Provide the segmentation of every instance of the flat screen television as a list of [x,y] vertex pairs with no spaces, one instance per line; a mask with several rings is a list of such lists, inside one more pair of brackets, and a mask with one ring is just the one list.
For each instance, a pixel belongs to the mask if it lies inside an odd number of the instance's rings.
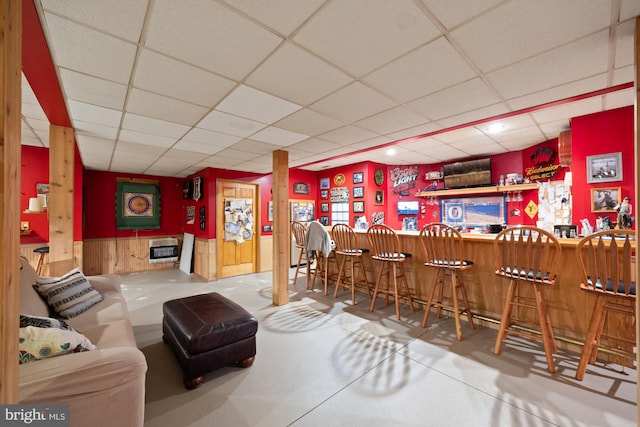
[[487,186],[492,184],[491,173],[491,165],[490,158],[461,162],[457,162],[452,164],[444,165],[443,169],[444,179],[444,186],[447,188],[459,188],[472,187]]
[[419,202],[417,201],[398,201],[397,206],[397,213],[400,214],[417,214],[419,211]]

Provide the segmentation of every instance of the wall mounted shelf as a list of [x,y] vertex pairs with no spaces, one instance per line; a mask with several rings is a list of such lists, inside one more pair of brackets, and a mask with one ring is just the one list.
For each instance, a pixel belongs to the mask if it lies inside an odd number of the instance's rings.
[[420,197],[433,197],[456,196],[460,196],[482,194],[487,194],[504,193],[518,191],[538,190],[538,183],[530,183],[528,184],[518,184],[503,186],[476,187],[470,188],[448,189],[444,190],[422,191],[416,192],[413,196]]

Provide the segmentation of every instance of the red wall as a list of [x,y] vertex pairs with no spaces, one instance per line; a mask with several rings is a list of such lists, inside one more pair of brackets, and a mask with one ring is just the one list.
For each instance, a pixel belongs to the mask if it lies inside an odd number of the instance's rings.
[[[161,177],[89,170],[84,170],[84,239],[90,239],[137,236],[155,236],[179,234],[183,233],[181,219],[181,203],[177,202],[182,200],[182,179],[170,177]],[[149,230],[117,230],[116,225],[116,209],[115,204],[116,196],[117,178],[131,178],[154,179],[158,181],[160,188],[160,228]]]
[[[573,118],[571,122],[572,134],[572,168],[573,223],[578,224],[582,218],[587,218],[593,227],[597,217],[607,215],[615,222],[617,216],[615,212],[603,214],[597,214],[591,211],[591,193],[593,189],[602,188],[621,187],[621,197],[630,196],[632,205],[636,205],[632,216],[636,216],[637,201],[633,200],[635,180],[634,175],[635,168],[634,153],[634,106],[622,108],[594,114]],[[587,156],[613,153],[622,152],[623,176],[623,181],[587,184],[586,160]]]

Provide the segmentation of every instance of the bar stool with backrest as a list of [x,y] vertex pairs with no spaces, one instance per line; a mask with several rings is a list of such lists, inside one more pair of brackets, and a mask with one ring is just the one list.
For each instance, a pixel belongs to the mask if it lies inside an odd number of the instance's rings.
[[[402,252],[399,238],[396,232],[391,228],[384,224],[374,224],[367,230],[367,235],[371,248],[372,260],[377,261],[381,266],[377,278],[370,308],[370,312],[374,310],[378,293],[384,293],[387,305],[389,296],[393,297],[395,302],[396,314],[397,319],[400,319],[399,299],[405,296],[412,312],[414,311],[413,300],[407,281],[404,267],[404,263],[407,258],[411,257],[411,254]],[[381,289],[381,278],[386,271],[386,289]],[[393,279],[393,289],[390,289],[391,283]],[[404,288],[400,289],[399,284]]]
[[[331,230],[331,234],[335,244],[335,253],[340,256],[339,269],[334,294],[334,298],[336,298],[340,289],[351,289],[352,304],[356,304],[355,292],[356,290],[356,285],[361,284],[366,287],[369,298],[371,298],[371,291],[369,283],[367,279],[363,261],[363,254],[370,251],[367,249],[359,248],[357,244],[357,237],[355,231],[348,224],[340,223],[334,225]],[[360,280],[356,280],[356,263],[359,267],[361,276]],[[349,261],[349,267],[348,275],[344,265]]]
[[38,254],[38,259],[36,267],[36,271],[37,275],[41,276],[44,272],[44,259],[47,254],[49,254],[49,246],[45,246],[41,247],[35,248],[33,252]]
[[[555,284],[557,276],[557,268],[561,253],[561,247],[557,239],[548,231],[532,226],[517,226],[506,228],[496,235],[494,245],[496,260],[496,274],[509,280],[509,286],[496,341],[494,351],[496,355],[500,354],[503,341],[509,333],[541,341],[544,347],[549,372],[555,372],[555,367],[552,355],[558,351],[551,323],[548,308],[544,298],[544,288]],[[521,308],[528,309],[537,313],[538,321],[537,325],[525,320],[523,316],[517,316],[512,319],[512,310],[514,306]],[[521,284],[532,285],[534,297],[520,295],[518,287]],[[540,334],[533,332],[532,328],[539,328]]]
[[[580,288],[597,296],[575,378],[582,381],[588,364],[595,364],[600,348],[604,348],[615,355],[635,359],[633,348],[635,344],[635,322],[636,284],[634,278],[632,258],[635,252],[631,242],[635,235],[635,231],[615,229],[597,232],[583,238],[576,247],[576,253],[582,276]],[[604,334],[608,313],[618,313],[628,318],[631,324],[630,333],[625,336],[613,333],[620,327],[608,327]]]
[[293,282],[295,286],[297,279],[300,269],[302,263],[302,259],[306,254],[306,226],[302,222],[294,221],[291,224],[291,231],[294,237],[295,243],[295,248],[300,250]]
[[[440,318],[442,308],[452,309],[455,317],[457,339],[462,340],[461,314],[466,314],[471,329],[475,329],[464,283],[462,272],[473,267],[473,262],[465,259],[462,235],[455,228],[443,223],[432,223],[426,225],[421,229],[419,238],[425,259],[424,266],[435,268],[435,274],[429,294],[422,325],[426,328],[431,307],[437,307],[437,318]],[[444,283],[448,275],[450,277],[453,306],[443,304]],[[462,308],[460,304],[460,296],[462,300]]]

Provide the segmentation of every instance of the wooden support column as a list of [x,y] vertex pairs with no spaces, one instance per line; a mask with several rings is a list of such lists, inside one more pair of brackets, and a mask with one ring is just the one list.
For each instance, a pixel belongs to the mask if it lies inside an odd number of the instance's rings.
[[0,111],[0,196],[2,207],[0,214],[0,303],[0,404],[17,404],[19,397],[19,382],[17,361],[19,334],[19,253],[20,248],[19,235],[20,212],[21,116],[21,58],[22,34],[21,1],[0,0],[0,82],[0,103],[2,107]]
[[273,304],[278,306],[289,303],[288,289],[289,279],[291,237],[289,221],[288,202],[288,185],[289,181],[288,176],[288,152],[280,150],[273,152],[272,193],[274,214],[273,229],[273,245],[272,298]]
[[74,186],[74,136],[72,128],[50,125],[50,148],[49,152],[50,170],[50,190],[48,211],[50,236],[49,241],[50,250],[49,255],[49,276],[61,276],[75,267],[74,256]]
[[[640,173],[640,162],[638,146],[640,139],[639,133],[640,131],[640,35],[640,17],[637,17],[635,23],[634,51],[635,101],[634,139],[635,178],[634,176],[635,192],[635,203],[637,207],[640,199],[639,177]],[[640,349],[639,341],[640,337],[640,301],[636,300],[636,349]],[[640,375],[636,368],[636,380],[637,402],[640,402]],[[635,262],[636,278],[640,277],[640,262]],[[636,352],[636,366],[640,366],[640,351]],[[639,224],[636,221],[636,242],[639,236],[638,231]],[[637,411],[637,419],[640,419],[640,405]]]

